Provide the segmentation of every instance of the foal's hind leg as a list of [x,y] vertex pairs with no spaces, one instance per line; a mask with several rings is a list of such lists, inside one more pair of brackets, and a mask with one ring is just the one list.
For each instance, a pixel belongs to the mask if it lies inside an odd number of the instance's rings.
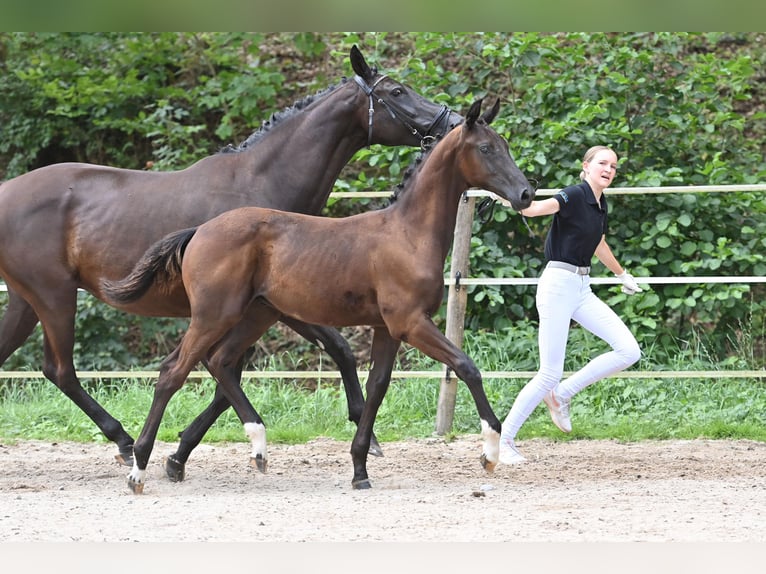
[[[180,344],[162,363],[151,406],[144,425],[134,445],[134,465],[128,476],[128,486],[136,495],[143,492],[146,475],[146,469],[166,407],[172,397],[183,385],[192,369],[228,329],[232,322],[224,318],[216,319],[215,308],[212,313],[197,319],[193,316],[189,327]],[[244,424],[247,434],[256,434],[263,425],[258,414],[249,403],[238,385],[223,383],[223,389],[227,399],[231,402]]]
[[[191,424],[179,434],[180,441],[176,451],[164,458],[163,465],[168,479],[174,482],[184,481],[185,475],[185,465],[191,453],[198,445],[207,431],[221,415],[231,406],[220,385],[216,384],[214,398],[205,410],[197,416]],[[213,373],[205,361],[206,368]],[[213,375],[214,380],[218,378]],[[241,369],[239,377],[241,379]]]
[[0,366],[4,363],[12,353],[24,343],[33,331],[39,320],[30,304],[8,286],[8,305],[0,323]]
[[[337,365],[341,375],[347,400],[349,419],[358,426],[364,405],[364,398],[358,376],[356,360],[347,342],[336,329],[328,327],[308,324],[286,316],[281,316],[281,321],[306,339],[327,352]],[[383,456],[383,451],[373,432],[370,443],[370,454],[377,456]]]
[[30,301],[44,329],[44,341],[45,361],[42,372],[95,423],[108,439],[116,443],[119,450],[117,460],[124,464],[131,464],[133,440],[125,431],[120,422],[113,417],[83,389],[77,377],[73,361],[74,337],[74,320],[76,308],[77,288],[73,285],[67,287],[59,284],[58,289],[55,293],[44,293]]
[[[254,301],[248,308],[244,316],[216,345],[205,361],[205,365],[218,384],[212,402],[180,435],[180,442],[176,452],[165,458],[165,470],[169,479],[173,481],[183,480],[185,475],[185,465],[191,453],[215,421],[231,404],[225,391],[225,387],[241,389],[241,377],[243,366],[243,357],[246,350],[265,333],[267,329],[277,321],[278,313],[271,308]],[[252,437],[252,447],[251,460],[259,470],[266,471],[267,462],[265,432],[261,435],[257,425],[262,425],[262,420],[253,408],[255,426],[247,427],[256,430]]]

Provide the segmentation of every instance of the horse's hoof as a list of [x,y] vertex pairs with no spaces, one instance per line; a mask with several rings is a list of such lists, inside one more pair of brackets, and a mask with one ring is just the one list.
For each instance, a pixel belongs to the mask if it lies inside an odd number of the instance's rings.
[[369,449],[369,454],[375,456],[380,457],[384,456],[382,449],[376,438],[373,436],[371,439]]
[[131,491],[136,495],[143,494],[144,487],[144,483],[139,483],[130,478],[128,480],[128,485]]
[[122,465],[127,466],[133,466],[133,445],[126,447],[119,447],[119,453],[115,456],[115,460]]
[[267,469],[267,460],[260,454],[250,458],[250,465],[258,469],[260,472],[265,473]]
[[169,480],[172,482],[182,482],[185,478],[185,464],[178,461],[171,456],[169,456],[164,458],[163,463],[163,467]]
[[482,453],[480,460],[481,464],[485,471],[489,473],[493,473],[498,462],[493,462],[489,461],[485,453]]
[[352,488],[355,490],[360,490],[371,489],[372,487],[371,483],[370,483],[369,479],[364,479],[356,481],[352,481]]

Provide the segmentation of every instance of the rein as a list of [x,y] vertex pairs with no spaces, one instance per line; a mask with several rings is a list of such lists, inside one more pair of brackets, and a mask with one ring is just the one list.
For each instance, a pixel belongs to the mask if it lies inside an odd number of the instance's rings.
[[[377,102],[385,107],[392,118],[401,122],[411,133],[419,138],[421,143],[421,148],[424,150],[431,146],[436,137],[431,134],[432,129],[439,125],[444,118],[450,111],[446,105],[443,105],[426,131],[425,135],[421,135],[419,131],[403,117],[387,102],[381,97],[377,97]],[[368,122],[368,140],[367,147],[370,147],[372,138],[374,109],[374,102],[373,93],[379,82],[386,78],[388,75],[381,75],[372,86],[368,85],[359,75],[355,75],[354,79],[357,84],[369,99]]]

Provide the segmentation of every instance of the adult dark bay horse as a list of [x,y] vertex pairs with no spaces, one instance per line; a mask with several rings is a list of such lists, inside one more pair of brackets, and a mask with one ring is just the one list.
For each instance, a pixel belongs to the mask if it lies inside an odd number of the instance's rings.
[[[241,353],[284,314],[309,323],[338,326],[369,325],[374,329],[371,357],[373,365],[367,383],[367,398],[351,447],[354,489],[370,488],[366,465],[375,417],[388,387],[397,350],[403,340],[451,369],[466,383],[476,403],[484,438],[482,465],[492,472],[498,459],[500,424],[485,395],[481,374],[471,359],[441,333],[429,317],[442,305],[444,265],[452,241],[460,197],[470,186],[486,189],[509,201],[516,211],[529,205],[535,193],[509,154],[507,142],[488,126],[498,111],[499,101],[480,119],[481,100],[473,104],[463,125],[454,129],[430,150],[388,208],[349,217],[333,219],[257,208],[238,208],[195,228],[177,232],[156,243],[141,259],[132,273],[122,281],[102,283],[102,292],[117,305],[128,305],[157,290],[177,288],[180,273],[191,304],[191,322],[179,346],[163,361],[149,414],[134,447],[134,466],[127,480],[134,493],[143,492],[148,460],[167,404],[193,368],[205,356],[215,362],[218,349],[237,344]],[[219,383],[243,423],[252,445],[252,460],[264,471],[267,461],[264,423],[239,386],[229,379]]]
[[[417,145],[447,131],[463,118],[417,94],[412,89],[370,68],[359,50],[354,46],[349,54],[355,77],[303,100],[265,124],[232,153],[221,153],[205,158],[186,169],[174,172],[146,172],[75,163],[59,164],[38,169],[0,184],[0,275],[8,286],[9,304],[0,323],[0,365],[29,337],[38,320],[44,329],[44,374],[88,415],[119,450],[118,460],[131,464],[133,439],[119,423],[81,387],[73,362],[77,292],[80,287],[102,300],[101,280],[125,277],[150,244],[173,231],[195,226],[235,207],[258,206],[317,215],[325,204],[340,171],[356,152],[368,144]],[[284,322],[312,342],[320,342],[342,371],[351,421],[359,422],[364,401],[352,352],[337,331],[286,318]],[[173,289],[152,290],[138,302],[119,305],[119,309],[146,316],[187,317],[191,309],[181,281]],[[216,418],[230,405],[218,388],[212,403],[182,434],[178,452],[170,458],[180,461],[174,471],[178,477],[190,453]],[[220,348],[214,359],[199,357],[217,381],[238,386],[246,347],[232,338],[232,350]]]

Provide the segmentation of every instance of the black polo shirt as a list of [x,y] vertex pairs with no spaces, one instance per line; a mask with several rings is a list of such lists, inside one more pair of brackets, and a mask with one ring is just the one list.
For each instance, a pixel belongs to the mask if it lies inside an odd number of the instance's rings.
[[599,204],[596,200],[593,192],[587,182],[584,181],[576,185],[566,187],[553,196],[560,203],[560,209],[554,216],[545,244],[545,261],[560,261],[579,266],[590,266],[596,248],[607,229],[607,216],[608,210],[606,196],[603,192]]

